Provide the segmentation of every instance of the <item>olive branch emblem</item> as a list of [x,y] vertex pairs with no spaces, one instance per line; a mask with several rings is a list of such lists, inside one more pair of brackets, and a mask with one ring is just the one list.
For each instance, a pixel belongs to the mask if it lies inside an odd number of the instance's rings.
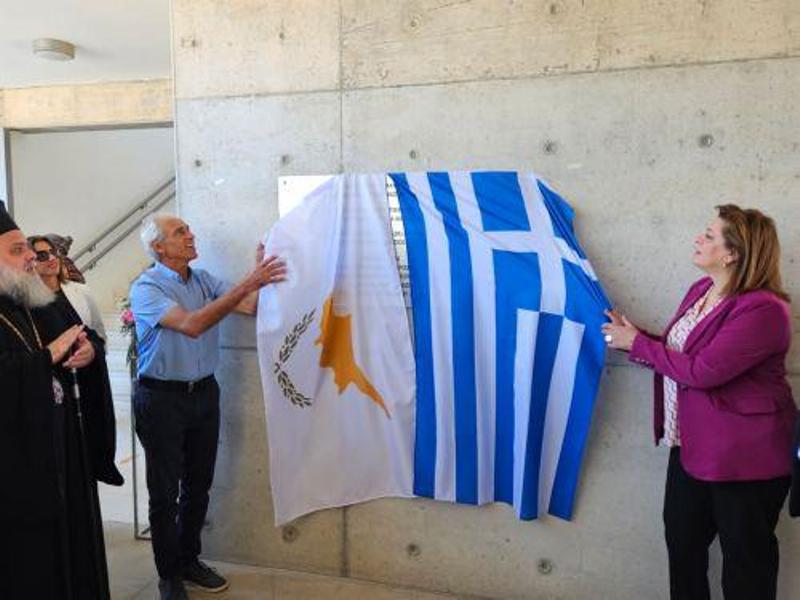
[[310,312],[306,313],[285,337],[278,354],[278,359],[274,364],[274,373],[278,375],[276,378],[284,396],[294,405],[300,408],[308,407],[312,405],[312,400],[298,391],[288,374],[282,367],[287,363],[298,343],[301,337],[311,325],[316,309],[312,309]]

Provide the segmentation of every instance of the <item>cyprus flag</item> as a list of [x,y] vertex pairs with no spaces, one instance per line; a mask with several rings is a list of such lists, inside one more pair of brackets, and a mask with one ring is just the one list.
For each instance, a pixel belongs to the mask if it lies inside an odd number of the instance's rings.
[[389,496],[412,497],[415,389],[415,368],[408,321],[392,241],[386,197],[386,175],[364,176],[341,175],[330,179],[305,198],[302,203],[274,225],[266,242],[266,253],[281,256],[287,263],[288,281],[263,289],[259,300],[257,328],[258,348],[267,419],[272,491],[277,526],[309,512]]

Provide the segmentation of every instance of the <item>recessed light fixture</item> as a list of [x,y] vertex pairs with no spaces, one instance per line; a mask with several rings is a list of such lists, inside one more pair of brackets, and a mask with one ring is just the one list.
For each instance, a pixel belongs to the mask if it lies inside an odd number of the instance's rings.
[[61,40],[49,38],[41,38],[33,40],[33,51],[36,56],[49,60],[60,61],[66,61],[73,60],[75,56],[75,46],[69,42]]

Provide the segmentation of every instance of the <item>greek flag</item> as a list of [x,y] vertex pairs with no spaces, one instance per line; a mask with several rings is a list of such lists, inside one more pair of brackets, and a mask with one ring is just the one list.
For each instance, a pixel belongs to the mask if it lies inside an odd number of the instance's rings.
[[605,347],[600,330],[609,303],[574,233],[572,208],[536,175],[511,172],[390,173],[398,194],[407,246],[413,316],[417,398],[414,464],[414,494],[458,503],[479,504],[498,501],[512,504],[521,519],[533,519],[544,512],[571,519],[581,462],[603,364]]

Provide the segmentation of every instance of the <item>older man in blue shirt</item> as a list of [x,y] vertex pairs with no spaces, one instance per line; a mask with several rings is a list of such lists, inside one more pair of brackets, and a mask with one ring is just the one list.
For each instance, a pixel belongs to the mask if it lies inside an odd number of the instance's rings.
[[255,315],[258,289],[284,279],[285,267],[276,257],[263,258],[263,247],[259,246],[255,268],[237,284],[231,285],[200,269],[191,269],[188,264],[197,257],[194,235],[186,223],[173,215],[158,215],[144,225],[141,234],[142,243],[156,263],[134,282],[131,292],[131,305],[136,324],[138,355],[138,382],[134,396],[136,430],[145,451],[150,504],[149,511],[153,547],[162,600],[186,599],[185,582],[208,591],[221,591],[229,587],[226,580],[198,559],[201,548],[200,533],[206,516],[216,457],[219,428],[219,387],[214,376],[218,361],[218,322],[231,312]]

